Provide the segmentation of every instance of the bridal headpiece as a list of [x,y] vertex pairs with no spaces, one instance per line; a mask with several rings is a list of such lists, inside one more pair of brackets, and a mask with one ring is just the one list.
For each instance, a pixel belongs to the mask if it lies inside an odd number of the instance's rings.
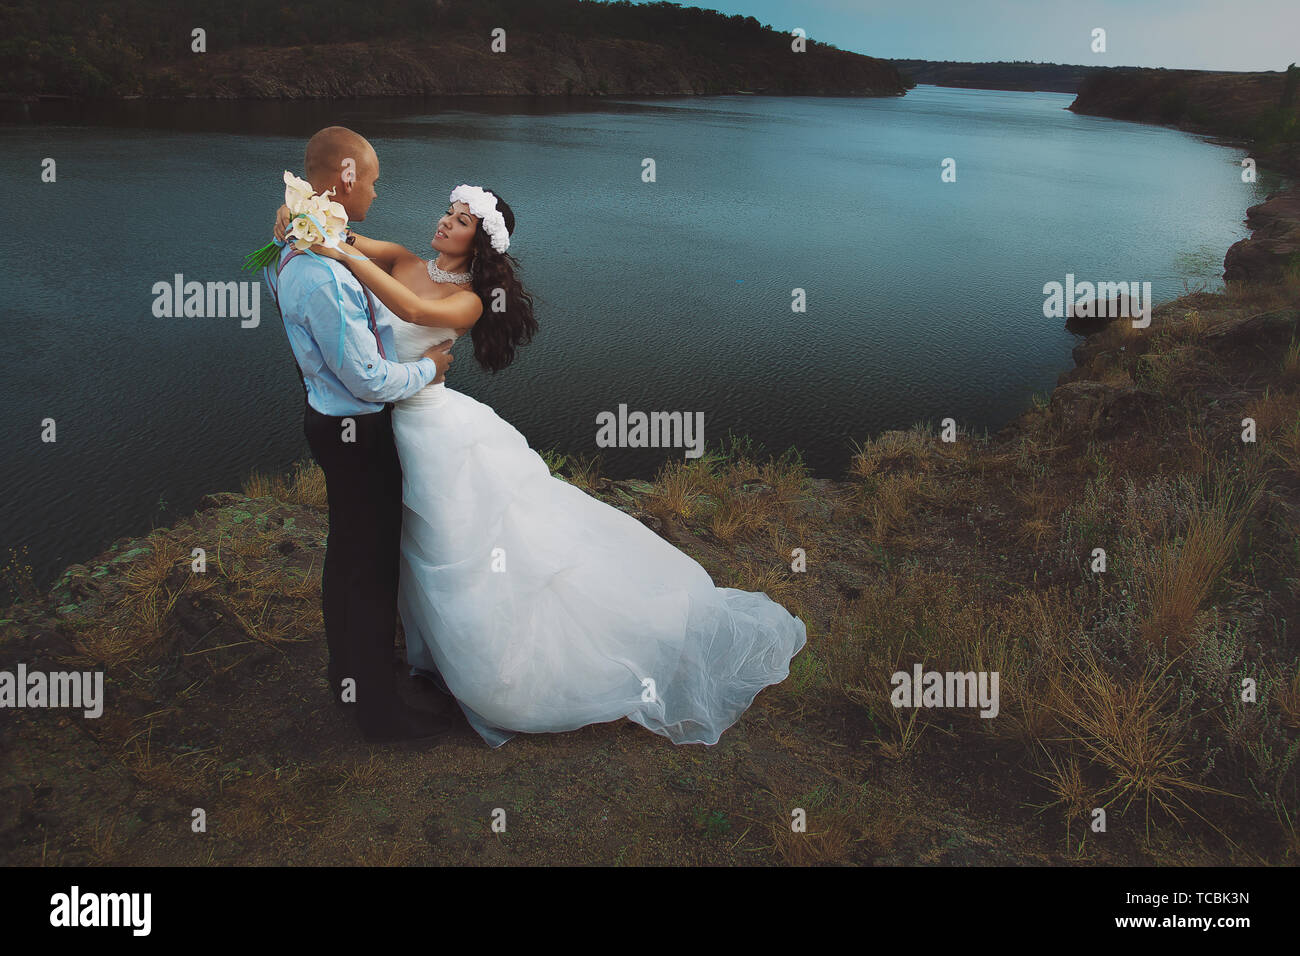
[[509,236],[504,217],[497,207],[497,199],[494,194],[477,186],[462,184],[454,189],[450,195],[450,202],[463,201],[469,206],[471,213],[478,217],[490,238],[492,248],[500,253],[505,253],[509,246]]

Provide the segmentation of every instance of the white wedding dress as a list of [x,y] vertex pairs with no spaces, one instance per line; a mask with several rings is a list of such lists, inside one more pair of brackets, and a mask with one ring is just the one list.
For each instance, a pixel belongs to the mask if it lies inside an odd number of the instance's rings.
[[[745,712],[761,689],[787,678],[791,659],[806,643],[805,624],[763,594],[716,587],[701,566],[634,518],[555,477],[522,435],[488,406],[439,382],[394,405],[393,426],[404,477],[399,604],[412,671],[440,678],[487,744],[497,748],[517,732],[559,732],[625,717],[677,743],[713,744]],[[396,321],[394,335],[398,361],[415,361],[431,345],[456,336],[453,331]]]

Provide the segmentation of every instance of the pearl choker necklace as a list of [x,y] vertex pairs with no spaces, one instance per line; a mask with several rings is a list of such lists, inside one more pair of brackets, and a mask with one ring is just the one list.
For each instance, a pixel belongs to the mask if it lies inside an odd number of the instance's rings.
[[449,272],[438,267],[433,259],[427,262],[427,269],[429,276],[433,281],[443,283],[455,283],[459,284],[472,281],[471,272]]

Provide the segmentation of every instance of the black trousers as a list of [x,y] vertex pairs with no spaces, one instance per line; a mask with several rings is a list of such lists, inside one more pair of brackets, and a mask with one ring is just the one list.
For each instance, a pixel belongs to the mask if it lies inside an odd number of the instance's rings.
[[[331,685],[337,695],[337,682],[349,676],[356,680],[357,718],[362,727],[377,727],[390,717],[398,701],[391,676],[396,624],[402,506],[402,472],[393,434],[391,404],[379,412],[338,417],[321,414],[305,401],[304,431],[312,453],[325,475],[329,510],[328,533],[322,583],[324,625],[329,652]],[[350,434],[344,425],[352,421]]]

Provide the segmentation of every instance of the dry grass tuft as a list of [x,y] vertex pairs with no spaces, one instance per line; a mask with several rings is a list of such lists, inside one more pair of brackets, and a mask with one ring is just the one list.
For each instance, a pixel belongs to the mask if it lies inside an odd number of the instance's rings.
[[1068,741],[1081,747],[1088,759],[1106,772],[1111,781],[1098,796],[1110,798],[1103,806],[1123,800],[1120,810],[1125,811],[1136,801],[1141,801],[1148,838],[1154,809],[1182,824],[1179,808],[1203,817],[1188,804],[1188,796],[1199,793],[1223,793],[1192,780],[1183,743],[1187,739],[1186,722],[1179,706],[1169,705],[1178,684],[1167,676],[1167,667],[1158,672],[1148,666],[1137,678],[1123,679],[1112,676],[1089,649],[1064,661],[1062,671],[1053,679],[1053,706],[1068,729]]
[[[1099,801],[1085,780],[1076,757],[1069,755],[1059,763],[1051,750],[1043,746],[1042,751],[1051,767],[1050,773],[1040,773],[1034,770],[1034,775],[1044,780],[1050,792],[1056,799],[1044,804],[1035,805],[1039,813],[1059,804],[1065,825],[1065,843],[1067,851],[1081,856],[1088,832],[1088,822]],[[1071,831],[1076,820],[1083,823],[1084,837],[1072,851]]]
[[1141,637],[1154,647],[1164,647],[1172,656],[1182,653],[1194,638],[1196,625],[1211,593],[1220,580],[1236,550],[1245,523],[1261,498],[1263,486],[1251,467],[1258,459],[1247,460],[1247,474],[1231,474],[1225,466],[1217,469],[1210,498],[1197,497],[1185,535],[1179,540],[1165,540],[1137,571],[1147,603],[1146,613],[1140,629]]
[[308,459],[297,462],[291,476],[269,475],[254,470],[242,484],[242,492],[246,497],[255,498],[269,496],[284,502],[322,509],[329,506],[324,471],[313,461]]
[[666,463],[656,477],[647,501],[648,510],[659,517],[689,520],[695,517],[700,511],[706,491],[712,480],[712,459],[701,458],[693,461],[676,460]]

